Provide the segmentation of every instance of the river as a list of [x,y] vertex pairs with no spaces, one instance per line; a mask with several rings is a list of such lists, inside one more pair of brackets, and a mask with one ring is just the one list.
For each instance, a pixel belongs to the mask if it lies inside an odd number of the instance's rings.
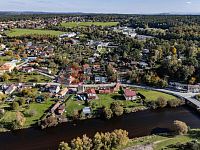
[[13,150],[11,149],[20,150],[53,150],[57,149],[57,147],[60,141],[69,141],[78,136],[85,134],[92,136],[98,131],[106,132],[107,131],[112,131],[115,129],[124,129],[128,131],[130,138],[137,137],[159,132],[166,131],[166,129],[170,127],[174,120],[180,120],[185,122],[192,128],[200,128],[200,114],[194,111],[190,108],[186,106],[183,106],[178,108],[166,108],[159,110],[146,110],[141,112],[133,113],[125,115],[109,120],[94,119],[90,119],[82,121],[79,121],[75,123],[64,123],[54,127],[43,130],[32,128],[3,133],[0,133],[0,150]]

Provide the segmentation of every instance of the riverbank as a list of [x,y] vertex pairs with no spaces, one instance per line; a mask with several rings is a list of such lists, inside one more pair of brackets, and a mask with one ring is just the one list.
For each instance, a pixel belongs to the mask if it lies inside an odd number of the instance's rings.
[[188,134],[184,135],[173,135],[167,134],[144,136],[145,137],[135,138],[131,139],[126,147],[121,148],[121,150],[134,150],[141,149],[156,150],[169,149],[174,147],[175,149],[177,145],[178,145],[193,141],[200,142],[200,136],[199,138],[200,130],[200,129],[193,129],[189,131]]
[[61,141],[69,142],[74,138],[85,134],[90,137],[94,136],[95,132],[106,132],[113,131],[116,129],[121,129],[125,130],[129,132],[129,137],[132,138],[144,136],[153,134],[166,132],[168,127],[170,127],[174,120],[180,120],[186,122],[186,124],[192,128],[200,128],[200,118],[198,113],[189,107],[185,106],[183,106],[176,108],[166,108],[155,110],[147,110],[139,112],[127,114],[122,116],[116,117],[109,120],[94,119],[90,119],[78,121],[59,124],[58,126],[42,130],[38,128],[31,128],[13,131],[11,132],[0,133],[0,147],[4,147],[4,149],[9,149],[32,150],[45,150],[43,149],[55,150]]

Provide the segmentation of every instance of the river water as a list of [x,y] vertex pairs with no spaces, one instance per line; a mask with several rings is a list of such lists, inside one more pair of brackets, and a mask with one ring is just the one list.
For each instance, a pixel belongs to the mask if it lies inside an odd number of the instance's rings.
[[92,136],[98,131],[106,132],[107,131],[112,131],[115,129],[124,129],[128,131],[130,138],[142,136],[147,135],[154,133],[162,132],[166,131],[166,129],[170,127],[174,120],[180,120],[185,122],[192,128],[200,128],[200,114],[194,111],[190,108],[186,106],[184,106],[177,108],[166,108],[159,110],[146,110],[141,112],[133,113],[114,118],[110,120],[92,119],[81,121],[74,123],[64,123],[54,127],[43,130],[32,128],[14,131],[12,132],[0,133],[0,150],[53,150],[57,149],[57,147],[60,141],[69,141],[78,136],[82,136],[83,134],[87,134],[88,136]]

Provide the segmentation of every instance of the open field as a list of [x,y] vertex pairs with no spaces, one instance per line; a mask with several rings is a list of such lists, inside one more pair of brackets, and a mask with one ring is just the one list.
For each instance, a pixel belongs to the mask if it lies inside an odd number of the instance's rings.
[[10,75],[10,79],[6,82],[9,83],[15,83],[20,82],[29,83],[40,82],[38,83],[50,82],[51,80],[50,78],[43,75],[41,75],[35,72],[29,73],[17,72],[19,73]]
[[9,31],[8,30],[6,34],[8,35],[6,36],[12,37],[16,37],[28,35],[47,35],[54,36],[58,36],[62,34],[64,34],[64,32],[52,30],[47,30],[31,29],[13,29]]
[[171,95],[160,92],[150,90],[140,89],[135,89],[136,92],[141,94],[147,98],[145,99],[149,101],[152,100],[157,100],[157,98],[162,97],[166,99],[166,100],[177,99],[176,97]]
[[98,26],[105,26],[103,27],[108,26],[115,26],[119,23],[117,22],[64,22],[60,24],[62,25],[60,26],[66,27],[70,27],[70,28],[74,27],[83,26],[84,27],[85,26],[89,26],[93,25]]

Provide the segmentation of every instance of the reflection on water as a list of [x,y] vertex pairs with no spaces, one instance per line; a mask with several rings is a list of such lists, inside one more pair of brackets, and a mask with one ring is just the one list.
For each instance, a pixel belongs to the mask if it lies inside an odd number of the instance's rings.
[[7,150],[15,149],[16,150],[20,149],[21,150],[41,150],[48,149],[52,150],[56,149],[60,141],[69,141],[78,136],[85,134],[92,136],[98,131],[106,132],[107,131],[112,131],[115,129],[124,129],[128,131],[130,138],[135,137],[142,136],[154,133],[162,132],[166,132],[173,122],[175,120],[180,120],[185,122],[192,128],[200,128],[200,114],[198,114],[189,108],[187,107],[181,107],[173,109],[152,110],[148,110],[141,112],[134,113],[115,118],[109,120],[91,119],[83,121],[79,121],[75,123],[67,123],[61,124],[56,127],[50,128],[43,130],[33,128],[16,131],[12,132],[2,133],[0,135],[0,149]]

